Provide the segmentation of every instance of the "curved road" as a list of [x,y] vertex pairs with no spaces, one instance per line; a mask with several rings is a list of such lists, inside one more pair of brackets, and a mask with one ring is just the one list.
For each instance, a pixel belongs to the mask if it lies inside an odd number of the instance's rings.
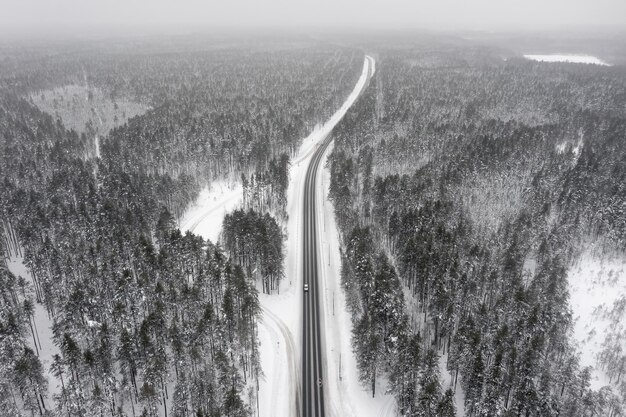
[[[318,248],[316,224],[316,177],[326,149],[333,139],[330,131],[318,145],[307,168],[304,185],[303,218],[303,282],[306,289],[308,285],[308,291],[303,291],[302,299],[303,303],[302,349],[302,417],[325,417],[326,413],[324,402],[324,353],[322,343],[321,323],[320,319],[322,315],[320,298],[323,292],[318,279]],[[372,57],[366,57],[366,62],[368,66],[367,79],[373,74]]]

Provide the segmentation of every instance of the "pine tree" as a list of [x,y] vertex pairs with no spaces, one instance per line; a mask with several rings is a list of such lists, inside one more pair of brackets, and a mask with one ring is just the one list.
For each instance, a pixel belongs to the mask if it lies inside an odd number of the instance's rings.
[[[454,393],[451,388],[448,388],[441,399],[437,407],[436,413],[437,417],[456,417],[456,410],[454,400]],[[492,415],[496,416],[497,414]]]
[[440,401],[441,393],[441,386],[439,380],[438,358],[435,350],[429,349],[424,356],[421,375],[419,380],[420,390],[418,396],[419,409],[423,410],[424,416],[431,417],[437,416],[437,409]]

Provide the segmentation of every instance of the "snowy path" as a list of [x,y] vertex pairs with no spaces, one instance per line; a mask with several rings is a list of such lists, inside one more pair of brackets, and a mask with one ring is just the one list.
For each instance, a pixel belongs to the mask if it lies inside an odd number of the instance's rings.
[[[299,412],[297,405],[298,381],[294,381],[293,376],[297,374],[296,347],[292,333],[287,327],[284,321],[265,307],[263,307],[263,317],[259,327],[259,337],[261,345],[261,360],[265,376],[263,383],[270,389],[261,391],[259,397],[261,415],[273,415],[296,416]],[[269,391],[269,397],[260,395]],[[295,401],[285,401],[284,398],[297,400]]]
[[182,233],[190,231],[216,243],[220,233],[224,216],[226,213],[239,207],[243,200],[243,190],[241,184],[232,185],[225,182],[218,181],[211,184],[210,188],[206,188],[201,191],[194,205],[190,207],[182,217],[180,221],[180,228]]

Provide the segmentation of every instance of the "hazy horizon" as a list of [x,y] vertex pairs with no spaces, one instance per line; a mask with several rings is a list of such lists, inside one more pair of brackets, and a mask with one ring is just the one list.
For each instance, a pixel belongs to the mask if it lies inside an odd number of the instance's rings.
[[304,0],[297,3],[286,0],[234,0],[221,2],[193,0],[172,1],[160,0],[111,0],[107,1],[55,0],[1,0],[0,35],[15,37],[50,35],[79,36],[83,34],[111,35],[129,33],[157,33],[161,31],[183,31],[241,29],[371,29],[378,30],[401,29],[502,31],[507,30],[553,30],[579,28],[626,28],[626,0],[549,0],[513,0],[494,2],[487,0],[443,0],[431,5],[424,1],[392,0],[384,2],[369,0]]

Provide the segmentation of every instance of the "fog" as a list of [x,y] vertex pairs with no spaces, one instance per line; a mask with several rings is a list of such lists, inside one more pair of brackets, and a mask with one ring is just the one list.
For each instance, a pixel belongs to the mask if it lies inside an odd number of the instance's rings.
[[41,34],[54,33],[77,34],[92,32],[116,33],[125,31],[222,29],[227,28],[335,28],[479,30],[524,29],[553,29],[577,27],[626,27],[626,0],[374,0],[122,0],[0,0],[0,34]]

